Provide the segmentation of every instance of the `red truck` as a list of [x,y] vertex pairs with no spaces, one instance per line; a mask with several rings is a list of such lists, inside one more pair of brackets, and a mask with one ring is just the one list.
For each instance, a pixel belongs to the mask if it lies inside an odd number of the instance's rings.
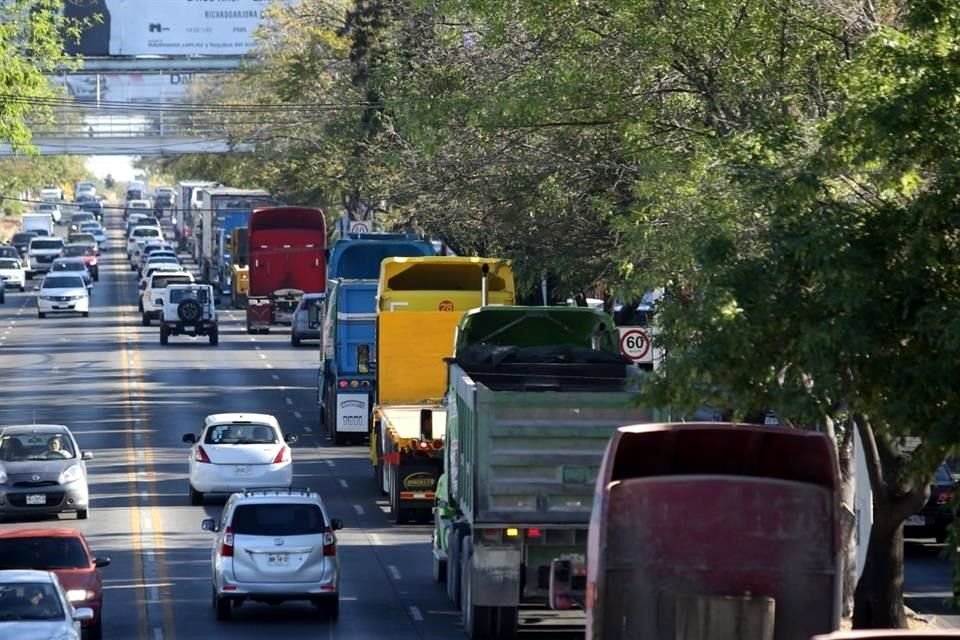
[[304,293],[323,293],[326,286],[326,225],[323,211],[315,208],[292,206],[281,206],[256,209],[252,212],[248,226],[249,264],[249,295],[247,309],[247,331],[268,333],[271,325],[291,322],[293,312]]

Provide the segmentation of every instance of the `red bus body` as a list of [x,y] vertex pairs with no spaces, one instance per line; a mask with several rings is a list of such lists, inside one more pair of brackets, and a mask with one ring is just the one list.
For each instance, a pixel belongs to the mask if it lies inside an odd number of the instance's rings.
[[323,211],[315,208],[289,206],[256,209],[252,212],[248,226],[249,264],[249,292],[247,312],[247,332],[268,331],[271,325],[287,321],[303,293],[323,293],[326,287],[326,226]]
[[[611,439],[599,473],[588,541],[586,598],[587,640],[672,639],[680,629],[715,624],[714,616],[726,623],[734,619],[768,629],[775,640],[803,640],[838,629],[840,620],[841,566],[839,476],[834,445],[824,434],[785,428],[722,423],[684,423],[622,426]],[[742,638],[767,637],[765,633],[742,633]]]

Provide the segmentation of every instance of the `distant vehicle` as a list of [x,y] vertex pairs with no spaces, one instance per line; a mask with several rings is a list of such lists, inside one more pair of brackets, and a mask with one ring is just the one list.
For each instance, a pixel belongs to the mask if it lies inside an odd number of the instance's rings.
[[329,517],[324,503],[318,494],[306,488],[248,490],[230,495],[223,510],[221,528],[213,518],[203,520],[202,529],[215,533],[212,554],[213,604],[217,620],[228,620],[234,607],[247,600],[269,602],[302,600],[311,602],[334,620],[338,619],[340,571],[335,531],[342,529],[342,521]]
[[55,186],[45,186],[40,191],[40,198],[44,201],[62,201],[65,199],[63,190],[59,187]]
[[32,570],[50,571],[56,575],[65,591],[67,599],[74,607],[84,607],[93,610],[93,618],[82,623],[86,640],[100,640],[102,636],[102,580],[100,568],[110,565],[111,561],[107,556],[94,556],[83,534],[78,530],[70,528],[51,528],[11,529],[0,531],[0,570]]
[[[26,570],[0,571],[0,638],[50,638],[58,640],[81,640],[81,624],[94,618],[93,610],[85,607],[75,608],[71,605],[59,580],[53,572]],[[35,599],[44,605],[25,610],[20,594],[27,594],[27,599]]]
[[31,239],[37,235],[35,232],[25,231],[15,233],[11,239],[11,243],[17,250],[22,258],[26,256],[29,245]]
[[4,244],[0,244],[0,258],[13,258],[19,260],[20,256],[19,252],[16,247],[10,245]]
[[92,212],[80,211],[72,214],[71,213],[69,231],[79,231],[81,223],[96,222],[96,216]]
[[81,223],[79,231],[85,233],[89,233],[94,236],[101,250],[107,242],[107,236],[105,231],[99,222],[84,222],[86,223]]
[[153,214],[153,209],[151,204],[148,200],[141,198],[136,198],[134,199],[129,199],[125,205],[123,217],[126,219],[133,213],[141,213],[152,216]]
[[904,536],[914,538],[933,537],[939,544],[946,541],[948,530],[953,520],[952,495],[958,486],[947,464],[942,464],[937,470],[931,485],[930,497],[920,512],[907,518],[904,524]]
[[67,237],[67,242],[71,244],[84,244],[93,248],[96,254],[100,255],[100,246],[94,234],[82,232],[70,232]]
[[98,221],[102,221],[104,209],[103,203],[95,199],[93,200],[88,200],[82,201],[79,205],[79,210],[93,213]]
[[58,257],[65,244],[64,240],[60,238],[50,237],[35,237],[30,240],[28,248],[27,259],[25,267],[27,279],[31,279],[34,273],[44,273],[48,271],[54,259]]
[[97,251],[87,243],[78,243],[65,245],[61,251],[60,257],[79,258],[83,258],[87,267],[95,282],[99,280],[99,266],[98,262]]
[[39,213],[49,214],[55,224],[61,224],[63,220],[63,213],[59,204],[51,203],[41,203],[37,205],[36,210]]
[[3,463],[0,481],[6,499],[0,506],[0,513],[6,516],[56,514],[74,512],[79,520],[88,519],[89,495],[86,464],[93,456],[91,452],[81,450],[69,428],[63,425],[41,424],[0,426],[0,459]]
[[35,288],[38,292],[37,298],[38,318],[42,319],[51,313],[79,313],[84,317],[89,317],[89,294],[87,286],[82,276],[78,275],[48,275],[44,279],[40,286]]
[[127,256],[131,263],[131,269],[136,270],[139,266],[139,255],[135,256],[142,248],[146,243],[152,240],[162,240],[163,236],[161,231],[157,226],[149,225],[140,225],[133,228],[128,235],[127,244]]
[[326,293],[313,293],[302,296],[294,312],[291,327],[291,345],[300,346],[303,340],[320,340],[322,336],[323,316],[323,309]]
[[187,433],[182,438],[184,442],[192,445],[189,457],[189,480],[191,505],[201,505],[205,494],[231,493],[245,489],[277,487],[290,487],[293,480],[291,446],[297,442],[297,435],[284,434],[276,417],[266,414],[223,413],[206,416],[199,433]]
[[152,319],[160,319],[162,315],[162,308],[154,302],[159,298],[162,298],[162,291],[171,284],[194,284],[194,278],[191,273],[180,271],[154,271],[151,275],[141,280],[141,288],[142,292],[139,305],[142,316],[142,326],[149,326]]
[[42,231],[45,235],[52,236],[55,230],[53,219],[49,213],[26,213],[21,216],[21,231],[25,232],[34,231],[38,233]]
[[[4,257],[0,257],[0,274],[4,287],[17,287],[21,292],[25,291],[25,272],[19,258]],[[2,295],[0,295],[0,300],[2,300]]]
[[62,257],[55,259],[51,267],[50,274],[65,275],[77,275],[83,278],[85,284],[88,289],[92,289],[94,281],[92,275],[87,268],[84,258],[80,257]]

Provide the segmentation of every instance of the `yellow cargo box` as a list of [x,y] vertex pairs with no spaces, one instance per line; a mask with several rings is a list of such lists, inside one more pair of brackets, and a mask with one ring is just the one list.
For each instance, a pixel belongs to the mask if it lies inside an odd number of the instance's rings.
[[461,314],[472,308],[480,306],[484,266],[488,266],[488,304],[515,305],[515,284],[512,270],[508,261],[494,258],[431,256],[430,257],[388,258],[382,262],[378,293],[378,309],[385,312],[396,311],[418,312],[431,311],[454,312]]
[[241,294],[246,295],[249,291],[249,266],[243,266],[233,265],[233,287],[236,294]]

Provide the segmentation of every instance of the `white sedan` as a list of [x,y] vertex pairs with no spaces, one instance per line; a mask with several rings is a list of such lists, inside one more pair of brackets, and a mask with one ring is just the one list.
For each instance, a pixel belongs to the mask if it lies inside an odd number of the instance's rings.
[[74,608],[69,602],[62,584],[54,573],[47,571],[25,570],[0,570],[0,638],[51,638],[59,640],[81,640],[81,622],[94,619],[94,611],[88,607]]
[[191,504],[200,506],[206,493],[231,493],[246,489],[273,487],[290,487],[293,479],[291,446],[297,442],[297,435],[283,433],[276,418],[266,414],[223,413],[207,416],[198,434],[188,433],[183,436],[183,441],[192,445],[189,457],[189,479]]
[[63,275],[51,273],[46,276],[40,286],[34,288],[38,292],[37,301],[38,317],[42,319],[49,313],[81,313],[83,317],[89,317],[89,293],[83,278],[70,272],[64,272]]
[[0,258],[0,275],[6,287],[17,287],[21,292],[25,290],[25,271],[20,260],[13,258]]

